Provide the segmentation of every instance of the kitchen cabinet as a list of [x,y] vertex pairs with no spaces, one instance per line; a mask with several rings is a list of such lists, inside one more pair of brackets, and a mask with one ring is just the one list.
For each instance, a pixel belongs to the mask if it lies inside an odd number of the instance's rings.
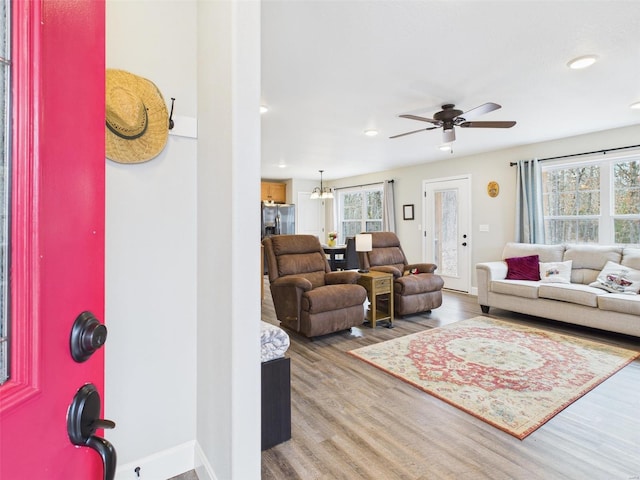
[[261,201],[272,201],[276,203],[286,203],[286,183],[268,182],[261,182]]

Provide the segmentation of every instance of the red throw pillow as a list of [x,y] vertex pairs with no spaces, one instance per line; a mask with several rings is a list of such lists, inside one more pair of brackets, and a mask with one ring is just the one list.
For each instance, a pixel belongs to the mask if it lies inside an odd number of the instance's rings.
[[539,265],[539,255],[531,255],[533,256],[515,257],[505,259],[508,269],[506,279],[521,280],[540,280]]

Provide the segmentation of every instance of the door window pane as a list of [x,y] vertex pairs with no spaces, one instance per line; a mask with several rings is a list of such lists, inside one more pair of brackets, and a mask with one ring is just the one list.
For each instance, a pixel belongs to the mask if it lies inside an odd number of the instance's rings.
[[449,276],[458,276],[459,272],[458,261],[458,199],[457,190],[443,190],[434,193],[434,212],[435,218],[434,245],[435,259],[434,263],[439,266],[441,274]]

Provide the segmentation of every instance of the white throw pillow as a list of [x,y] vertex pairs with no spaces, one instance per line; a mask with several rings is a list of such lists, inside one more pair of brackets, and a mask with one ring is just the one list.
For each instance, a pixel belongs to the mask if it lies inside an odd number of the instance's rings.
[[609,261],[608,262],[598,276],[596,281],[590,284],[591,287],[600,288],[613,293],[619,293],[638,294],[640,291],[640,271]]
[[540,268],[540,276],[541,282],[552,283],[570,283],[571,279],[572,260],[561,262],[547,262],[549,263],[540,262],[539,266]]

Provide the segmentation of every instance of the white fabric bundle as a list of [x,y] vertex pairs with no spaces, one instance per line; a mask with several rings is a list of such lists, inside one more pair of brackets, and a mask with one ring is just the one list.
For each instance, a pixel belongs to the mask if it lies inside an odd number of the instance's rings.
[[263,321],[261,321],[261,362],[266,362],[274,359],[283,357],[290,345],[290,340],[288,334],[281,328]]

